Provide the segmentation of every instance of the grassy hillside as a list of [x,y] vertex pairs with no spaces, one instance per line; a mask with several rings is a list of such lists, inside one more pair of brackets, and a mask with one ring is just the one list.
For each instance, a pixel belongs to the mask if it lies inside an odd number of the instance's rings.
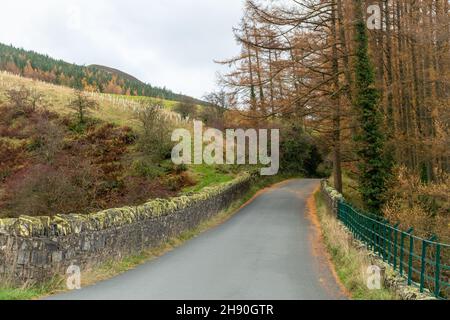
[[137,96],[143,96],[159,98],[177,101],[183,101],[186,99],[192,99],[197,103],[203,104],[203,102],[181,94],[177,94],[168,89],[151,86],[124,72],[108,67],[97,65],[87,66],[82,66],[55,59],[46,55],[9,46],[0,43],[0,70],[6,71],[29,78],[39,80],[58,85],[63,85],[68,87],[104,93],[123,94]]
[[[164,108],[158,114],[165,114],[150,124],[151,132],[145,133],[141,116],[135,110],[147,110],[139,103],[142,99],[148,105],[156,102],[154,98],[85,93],[84,98],[99,105],[87,115],[85,122],[81,123],[75,110],[68,105],[75,98],[74,90],[5,73],[0,73],[0,160],[0,217],[13,217],[19,215],[51,215],[69,213],[87,213],[108,208],[139,204],[156,197],[161,198],[198,190],[207,186],[227,181],[236,175],[236,169],[224,166],[213,167],[195,166],[174,166],[170,159],[170,133],[173,128],[186,125],[186,123],[176,121],[178,114]],[[162,100],[159,104],[169,109],[174,105],[173,101]]]
[[[134,108],[139,107],[139,102],[155,103],[156,102],[169,109],[173,108],[178,103],[175,101],[166,100],[147,97],[91,93],[86,93],[99,104],[99,108],[93,111],[93,117],[101,120],[119,125],[125,125],[135,127],[136,123]],[[35,91],[41,93],[46,101],[47,108],[51,111],[55,112],[61,115],[70,115],[74,112],[66,106],[72,97],[74,90],[68,87],[55,85],[40,81],[30,79],[4,72],[0,72],[0,101],[5,101],[6,97],[5,92],[10,89],[24,87]]]

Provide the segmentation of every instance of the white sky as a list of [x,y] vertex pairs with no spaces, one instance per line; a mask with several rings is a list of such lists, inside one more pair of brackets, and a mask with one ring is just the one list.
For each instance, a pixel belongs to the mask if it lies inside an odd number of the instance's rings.
[[71,1],[51,0],[10,0],[1,2],[0,11],[0,42],[46,54],[52,57],[79,64],[100,64],[116,68],[133,75],[145,82],[158,86],[165,86],[175,92],[180,92],[200,98],[206,92],[213,90],[216,85],[216,72],[225,67],[217,65],[212,61],[230,58],[240,52],[232,33],[232,27],[237,25],[242,15],[243,0],[75,0]]

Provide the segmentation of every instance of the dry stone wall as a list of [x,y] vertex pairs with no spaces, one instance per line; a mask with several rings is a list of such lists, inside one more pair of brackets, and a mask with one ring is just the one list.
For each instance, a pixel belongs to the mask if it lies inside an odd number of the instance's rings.
[[83,270],[111,260],[138,253],[145,249],[154,247],[173,237],[196,227],[203,221],[210,218],[229,206],[232,202],[239,199],[249,188],[253,179],[252,175],[244,174],[233,181],[214,187],[206,188],[201,192],[166,200],[156,199],[140,206],[112,209],[87,215],[58,215],[54,217],[33,217],[21,216],[15,219],[0,219],[0,277],[18,283],[47,281],[56,275],[64,275],[69,265],[77,265]]

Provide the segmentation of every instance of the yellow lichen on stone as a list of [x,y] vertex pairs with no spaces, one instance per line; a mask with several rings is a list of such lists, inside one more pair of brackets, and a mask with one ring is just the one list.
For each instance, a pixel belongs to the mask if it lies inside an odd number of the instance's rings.
[[11,231],[11,229],[15,224],[17,220],[16,218],[7,218],[5,219],[0,219],[0,233],[9,234]]
[[73,232],[72,231],[71,225],[68,220],[66,215],[57,215],[52,218],[52,224],[55,228],[57,235],[67,235]]
[[44,234],[47,226],[45,226],[43,222],[45,219],[42,220],[39,218],[27,216],[21,216],[15,221],[14,228],[15,234],[22,237],[26,237],[39,236]]
[[226,192],[235,186],[249,180],[252,174],[246,173],[231,181],[217,186],[205,188],[199,192],[168,199],[154,199],[140,206],[134,207],[126,207],[106,210],[85,215],[78,214],[62,215],[57,215],[53,217],[35,217],[21,216],[16,219],[0,219],[0,233],[13,234],[23,237],[34,237],[47,235],[51,229],[58,236],[64,236],[70,234],[78,234],[84,231],[89,231],[102,230],[110,228],[119,227],[140,221],[169,214],[186,208],[198,202],[202,202],[217,196]]
[[108,217],[107,211],[99,211],[101,212],[94,213],[89,215],[89,220],[92,221],[93,225],[94,227],[95,225],[95,230],[101,230],[106,228],[107,223],[106,221]]

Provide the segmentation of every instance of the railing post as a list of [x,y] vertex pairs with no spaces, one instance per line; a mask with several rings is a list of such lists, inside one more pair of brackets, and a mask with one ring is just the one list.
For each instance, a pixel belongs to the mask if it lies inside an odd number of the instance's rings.
[[385,226],[385,236],[386,250],[386,254],[387,258],[386,259],[388,264],[390,264],[391,260],[391,249],[390,232],[390,224],[387,224],[387,226]]
[[375,253],[377,253],[379,252],[378,243],[378,222],[374,221],[373,224],[373,244],[375,248]]
[[[336,213],[337,219],[342,221],[341,212],[341,200],[337,200],[336,211]],[[335,201],[331,200],[331,205],[333,208],[333,202]]]
[[382,251],[383,261],[386,261],[386,220],[382,220],[382,229],[381,227],[382,231],[380,237],[380,238],[382,242]]
[[382,254],[381,249],[381,239],[380,235],[381,231],[381,224],[379,220],[377,218],[377,249],[378,255]]
[[404,251],[404,247],[405,233],[403,232],[401,233],[400,250],[400,262],[399,260],[400,265],[399,272],[400,270],[400,275],[403,276],[403,265]]
[[354,214],[353,209],[349,206],[347,206],[346,209],[346,214],[347,222],[352,233],[354,235],[353,215]]
[[367,244],[370,250],[370,241],[368,236],[368,232],[367,229],[368,231],[367,220],[368,220],[366,216],[364,216],[362,217],[364,232],[364,239]]
[[406,235],[407,234],[411,233],[413,230],[413,228],[410,228],[406,233],[404,232],[401,233],[401,237],[400,254],[400,275],[403,276],[404,264],[403,265],[404,255],[404,243]]
[[376,234],[375,230],[376,222],[372,220],[371,219],[371,224],[372,242],[373,250],[376,254],[377,250],[376,239]]
[[363,240],[361,234],[361,224],[360,226],[361,220],[360,215],[359,213],[355,213],[355,224],[357,231],[357,236],[358,234],[357,238],[361,241]]
[[422,241],[422,247],[421,262],[420,281],[420,292],[423,293],[424,289],[425,274],[426,266],[426,249],[428,244],[426,240],[424,238]]
[[435,296],[438,297],[439,297],[440,293],[440,251],[441,247],[439,243],[436,243],[436,257],[435,264]]
[[398,234],[398,229],[399,223],[398,223],[394,225],[394,254],[393,252],[394,257],[393,266],[395,271],[397,267],[397,256]]
[[408,269],[408,285],[411,285],[412,283],[413,262],[414,246],[414,239],[412,234],[413,232],[413,228],[410,228],[411,232],[409,232],[410,243],[409,246],[409,250]]
[[[423,239],[422,244],[421,266],[420,281],[420,292],[423,293],[424,291],[425,280],[426,266],[426,251],[428,244],[427,240]],[[436,240],[436,236],[432,236],[428,241],[434,241]]]
[[370,243],[370,247],[373,251],[375,249],[373,241],[373,224],[372,220],[368,219],[367,218],[367,222],[368,238]]
[[337,212],[338,220],[339,220],[345,224],[345,222],[343,216],[343,204],[342,200],[338,199],[340,200],[337,200]]

